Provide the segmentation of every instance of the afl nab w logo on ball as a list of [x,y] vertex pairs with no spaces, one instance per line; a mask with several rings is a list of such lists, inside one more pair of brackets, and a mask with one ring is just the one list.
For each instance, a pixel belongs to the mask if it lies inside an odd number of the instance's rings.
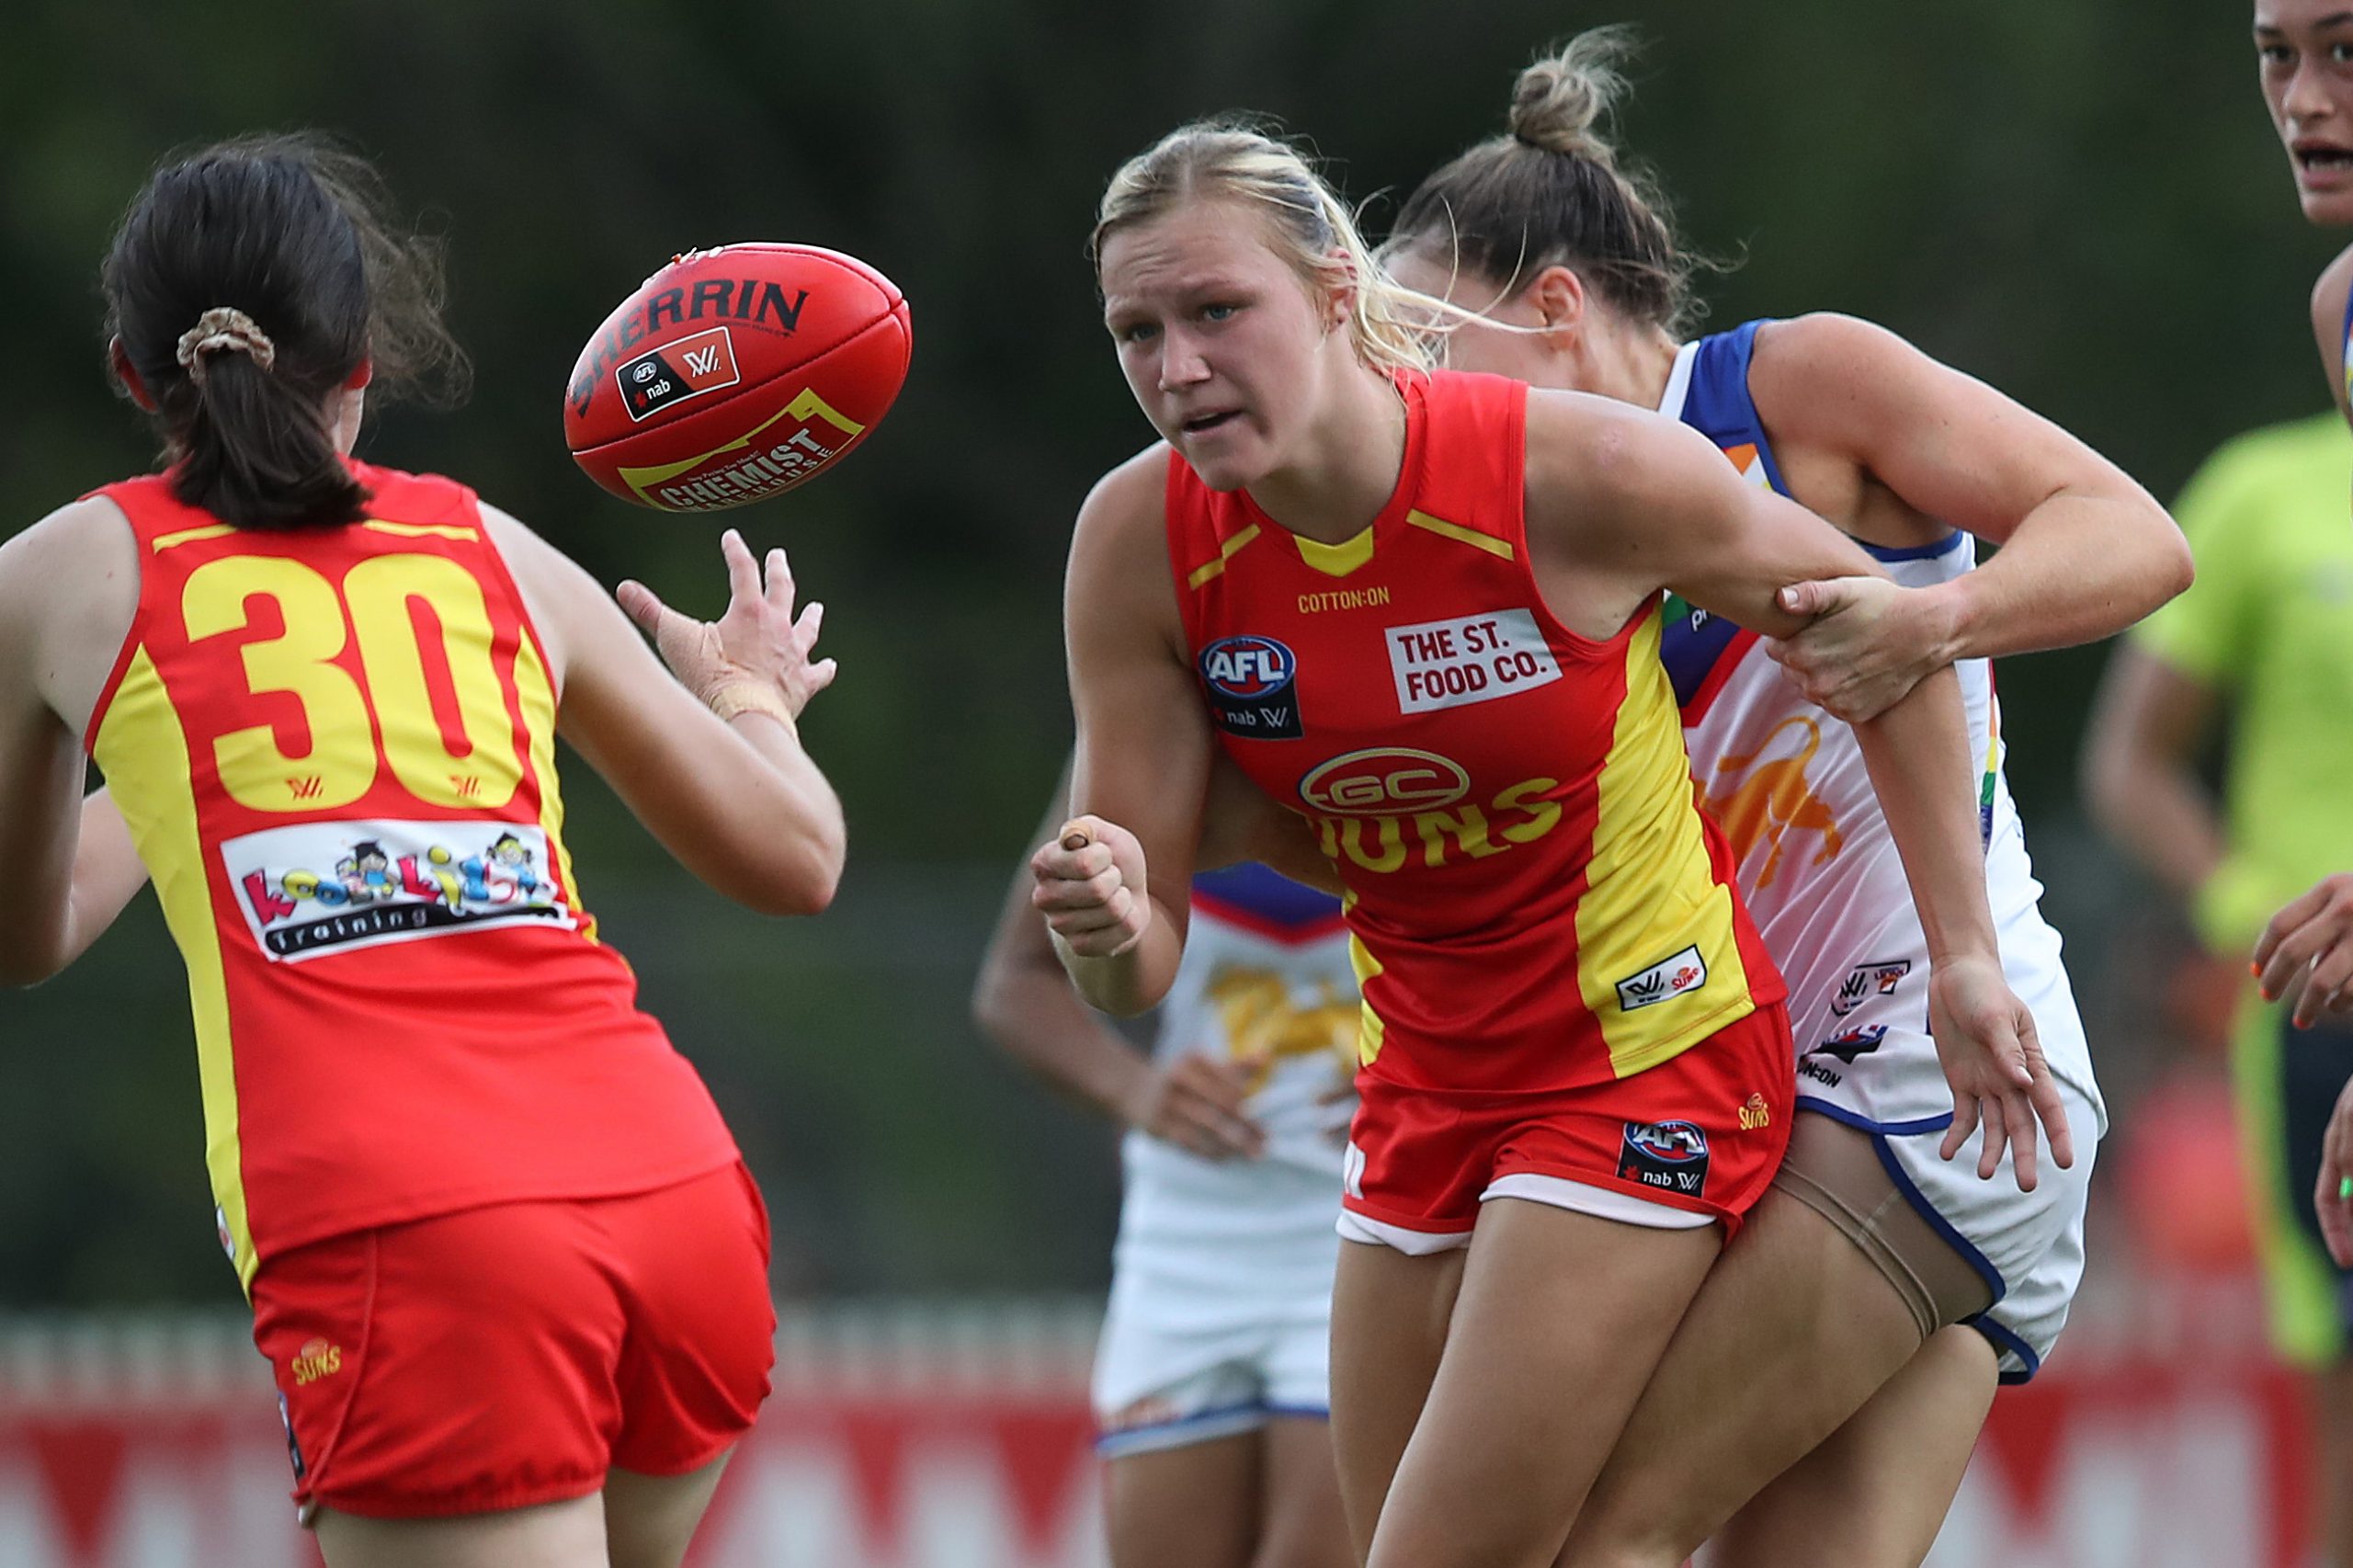
[[1471,777],[1461,766],[1438,754],[1405,748],[1376,748],[1349,753],[1328,760],[1302,779],[1298,791],[1304,804],[1320,812],[1346,816],[1392,816],[1440,810],[1470,793]]
[[1703,1192],[1711,1158],[1705,1132],[1688,1121],[1673,1120],[1651,1123],[1625,1122],[1618,1174],[1620,1177],[1688,1197],[1698,1197]]
[[1219,640],[1203,648],[1197,662],[1218,725],[1232,733],[1255,738],[1297,738],[1302,732],[1295,688],[1297,659],[1286,644],[1264,636],[1242,635]]

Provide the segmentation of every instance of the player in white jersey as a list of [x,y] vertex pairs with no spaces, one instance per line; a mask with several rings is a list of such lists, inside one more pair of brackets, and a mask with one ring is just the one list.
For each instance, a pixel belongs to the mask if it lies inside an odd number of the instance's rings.
[[[2029,1379],[2061,1329],[2083,1267],[2082,1222],[2088,1159],[2026,1191],[1945,1161],[1929,1136],[1948,1131],[1952,1101],[1936,1058],[1926,987],[1928,949],[1859,753],[1846,724],[1806,698],[1756,635],[1677,602],[1661,646],[1681,708],[1696,780],[1739,859],[1741,890],[1789,983],[1790,1015],[1799,1051],[1800,1107],[1866,1132],[1897,1174],[1904,1197],[1953,1230],[1945,1239],[1977,1273],[1994,1300],[1965,1320],[1993,1343],[2005,1381]],[[1988,661],[1967,657],[1957,664],[1972,736],[1988,885],[2008,983],[2033,1012],[2044,1057],[2083,1119],[2105,1135],[2107,1117],[2054,932],[2043,920],[2020,825],[2002,770],[1999,712]],[[1679,346],[1658,408],[1709,435],[1756,482],[1791,494],[1748,387],[1759,329],[1787,324],[1753,323]],[[1864,544],[1902,588],[1933,591],[1975,567],[1975,539],[1953,528],[1919,545]]]
[[[1159,1015],[1149,1061],[1080,1002],[1032,904],[1027,866],[1017,872],[976,985],[974,1015],[986,1034],[1052,1085],[1125,1125],[1122,1210],[1092,1395],[1107,1471],[1107,1522],[1115,1568],[1342,1568],[1354,1562],[1339,1505],[1328,1430],[1328,1350],[1343,1145],[1360,1008],[1337,899],[1245,863],[1196,876],[1186,957]],[[1059,795],[1046,834],[1064,816]]]
[[[1997,712],[1984,657],[2112,635],[2188,584],[2189,557],[2170,520],[2131,480],[2063,431],[1867,323],[1820,315],[1678,343],[1688,266],[1647,191],[1622,174],[1593,123],[1620,83],[1608,65],[1620,36],[1604,31],[1529,68],[1517,85],[1509,135],[1475,147],[1427,179],[1404,207],[1385,256],[1398,280],[1477,314],[1444,321],[1450,365],[1662,407],[1712,437],[1744,472],[1815,509],[1873,550],[1894,578],[1793,585],[1783,608],[1817,617],[1809,631],[1779,647],[1680,606],[1663,652],[1678,687],[1697,781],[1740,857],[1740,888],[1790,984],[1802,1109],[1782,1176],[1699,1292],[1576,1524],[1562,1562],[1672,1565],[1712,1534],[1722,1564],[1917,1563],[1930,1547],[2000,1376],[2029,1377],[2058,1330],[2081,1270],[2083,1193],[2106,1113],[2001,772]],[[1932,1033],[1924,935],[1849,730],[1935,669],[1958,660],[1978,741],[1981,819],[2007,981],[2030,1006],[2079,1151],[2073,1168],[2010,1169],[2000,1127],[1959,1126]],[[1974,574],[1972,533],[2006,546],[1995,563]]]

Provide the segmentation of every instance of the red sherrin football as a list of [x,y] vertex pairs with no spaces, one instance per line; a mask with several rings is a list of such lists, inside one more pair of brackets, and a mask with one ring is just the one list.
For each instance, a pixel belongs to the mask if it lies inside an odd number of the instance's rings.
[[667,512],[708,513],[784,493],[826,469],[862,439],[890,408],[905,378],[912,347],[907,302],[888,278],[854,257],[816,246],[744,243],[686,254],[651,277],[605,321],[585,347],[572,373],[564,416],[567,445],[579,466],[600,485],[624,499]]

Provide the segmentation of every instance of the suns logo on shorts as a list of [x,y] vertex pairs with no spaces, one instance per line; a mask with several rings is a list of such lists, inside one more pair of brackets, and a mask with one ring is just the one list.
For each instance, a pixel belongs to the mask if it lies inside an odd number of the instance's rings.
[[1769,1126],[1772,1119],[1770,1108],[1761,1094],[1752,1093],[1738,1113],[1739,1125],[1745,1131],[1756,1131]]
[[292,1361],[291,1369],[297,1386],[304,1386],[341,1371],[343,1363],[341,1348],[323,1338],[314,1337],[304,1344]]

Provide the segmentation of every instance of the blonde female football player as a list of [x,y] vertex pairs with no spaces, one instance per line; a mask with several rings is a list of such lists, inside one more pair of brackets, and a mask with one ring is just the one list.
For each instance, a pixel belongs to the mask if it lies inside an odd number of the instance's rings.
[[[1855,538],[1887,574],[1794,585],[1781,604],[1814,619],[1785,642],[1679,599],[1670,601],[1662,647],[1701,794],[1739,858],[1738,884],[1790,984],[1800,1110],[1789,1158],[1742,1241],[1711,1273],[1640,1403],[1571,1542],[1568,1562],[1673,1564],[1714,1534],[1728,1563],[1912,1563],[1929,1549],[2000,1376],[2029,1377],[2059,1332],[2081,1268],[2084,1190],[2106,1115],[2006,788],[1986,656],[2102,637],[2130,624],[2188,581],[2188,553],[2165,514],[2125,475],[2063,431],[1872,324],[1816,315],[1684,340],[1688,264],[1658,205],[1625,173],[1595,123],[1622,84],[1609,68],[1623,36],[1601,30],[1537,62],[1516,82],[1507,130],[1433,173],[1403,207],[1383,256],[1400,282],[1478,313],[1443,322],[1447,363],[1657,409],[1708,436],[1746,483],[1792,496]],[[2030,1008],[2081,1155],[2071,1168],[2009,1171],[1990,1142],[1952,1162],[1970,1123],[1956,1120],[1931,1029],[1934,962],[1859,744],[1884,704],[1956,660],[1969,713],[1983,850],[2007,981]],[[1995,565],[1972,573],[1975,538],[2005,545]]]
[[[1214,750],[1307,821],[1344,880],[1364,1007],[1334,1306],[1333,1432],[1350,1529],[1375,1568],[1544,1562],[1559,1549],[1687,1304],[1780,1161],[1793,1096],[1781,984],[1733,889],[1730,857],[1697,809],[1658,642],[1662,587],[1780,634],[1802,624],[1774,599],[1789,582],[1876,571],[1868,555],[1788,500],[1743,483],[1705,438],[1662,416],[1600,399],[1424,368],[1401,293],[1370,265],[1347,210],[1289,146],[1231,126],[1178,130],[1119,171],[1095,231],[1105,321],[1131,390],[1161,440],[1101,481],[1078,519],[1065,599],[1079,741],[1073,823],[1032,858],[1038,898],[1083,994],[1126,1013],[1165,995],[1182,957],[1203,794]],[[1938,671],[1858,730],[1921,899],[1955,1095],[2030,1169],[2040,1119],[2063,1166],[2075,1134],[1996,957],[1957,680]]]

